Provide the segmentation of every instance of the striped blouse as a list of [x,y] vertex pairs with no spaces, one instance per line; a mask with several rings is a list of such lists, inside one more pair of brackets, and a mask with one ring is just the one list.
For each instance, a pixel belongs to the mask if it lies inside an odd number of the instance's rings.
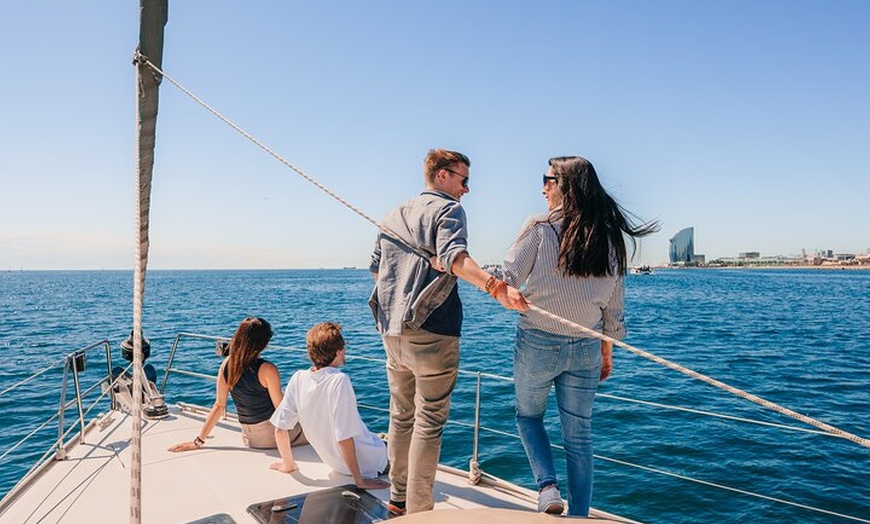
[[[548,220],[549,214],[534,215],[526,220],[517,238],[506,255],[504,262],[490,272],[496,276],[521,289],[530,303],[553,314],[616,339],[622,339],[625,335],[623,307],[624,293],[624,279],[614,268],[614,275],[602,277],[586,277],[564,276],[558,268],[559,244],[559,235],[562,225],[561,218],[552,222]],[[524,329],[535,329],[566,336],[582,338],[588,336],[579,330],[556,320],[551,319],[531,310],[522,313],[518,326]]]

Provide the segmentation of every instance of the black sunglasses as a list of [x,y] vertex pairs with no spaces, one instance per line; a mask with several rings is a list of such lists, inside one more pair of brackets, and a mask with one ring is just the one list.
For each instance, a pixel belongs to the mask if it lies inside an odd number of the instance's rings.
[[463,188],[468,188],[468,176],[465,176],[460,173],[459,173],[448,168],[443,168],[444,170],[449,172],[462,178],[462,182],[461,183]]
[[544,174],[543,177],[543,185],[546,185],[548,181],[556,181],[559,179],[558,178],[554,176],[550,176],[546,174]]

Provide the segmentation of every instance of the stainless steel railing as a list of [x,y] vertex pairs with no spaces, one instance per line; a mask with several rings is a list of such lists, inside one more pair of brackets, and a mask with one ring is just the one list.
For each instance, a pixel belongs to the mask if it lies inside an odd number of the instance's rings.
[[[83,443],[87,431],[89,414],[108,396],[112,409],[118,408],[119,403],[114,392],[118,378],[112,379],[113,372],[110,342],[103,340],[89,346],[73,351],[61,359],[0,392],[1,399],[55,369],[63,367],[58,408],[44,421],[0,455],[0,465],[17,449],[41,431],[56,421],[58,433],[48,449],[21,479],[20,483],[51,458],[61,460],[65,458],[67,448],[76,439]],[[514,382],[512,378],[478,371],[459,370],[459,375],[474,378],[474,391],[473,423],[451,418],[447,424],[472,429],[472,454],[469,466],[469,477],[472,482],[479,480],[482,474],[478,465],[481,434],[485,432],[517,439],[519,435],[480,424],[483,394],[483,379],[506,383]],[[738,422],[830,436],[826,433],[810,429],[777,424],[677,406],[667,405],[600,393],[600,397],[622,402],[627,402],[659,409],[689,412],[699,416],[711,417]],[[228,339],[222,337],[182,332],[175,337],[159,390],[163,395],[170,373],[202,380],[215,381],[215,376],[173,366],[180,343],[186,339],[205,340],[217,343]],[[84,390],[82,385],[81,374],[86,364],[87,355],[100,348],[105,351],[106,374],[100,376]],[[709,486],[708,482],[603,456],[595,455],[597,459]],[[721,485],[711,485],[718,488],[823,513],[827,511]],[[366,361],[385,366],[385,359],[349,355],[348,361]],[[304,349],[286,346],[269,346],[274,349],[306,354]],[[360,403],[361,408],[388,414],[387,408]],[[77,410],[73,421],[66,429],[66,412],[74,406]],[[101,393],[86,406],[85,399],[101,387]],[[70,379],[76,395],[71,400],[67,399]],[[123,369],[126,374],[132,364]],[[560,446],[552,445],[557,449],[564,449]]]
[[[28,384],[43,376],[48,372],[62,367],[61,386],[57,409],[46,419],[3,452],[0,456],[0,464],[27,442],[56,421],[57,427],[57,437],[44,453],[22,477],[23,479],[51,458],[61,460],[66,457],[66,449],[69,443],[76,439],[83,443],[89,414],[108,396],[112,407],[115,403],[113,388],[103,386],[111,383],[112,370],[111,347],[108,340],[103,340],[80,349],[75,350],[56,362],[18,382],[0,392],[0,398],[16,392]],[[83,389],[81,375],[85,369],[89,353],[102,347],[105,353],[107,371],[106,375],[100,375],[94,383]],[[76,408],[75,421],[66,428],[65,414],[72,407]],[[84,399],[99,388],[103,388],[102,392],[86,406]],[[67,400],[70,378],[76,393],[71,400]],[[73,431],[77,434],[69,438]]]

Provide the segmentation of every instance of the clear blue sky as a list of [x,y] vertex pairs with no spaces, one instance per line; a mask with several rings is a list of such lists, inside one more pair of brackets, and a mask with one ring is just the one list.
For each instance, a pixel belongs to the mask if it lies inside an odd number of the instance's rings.
[[[550,156],[578,154],[589,158],[616,199],[643,218],[661,220],[663,231],[643,241],[642,258],[647,263],[666,262],[668,239],[683,227],[694,226],[696,250],[710,259],[754,250],[768,256],[823,249],[857,253],[870,249],[870,1],[552,1],[332,2],[177,0],[171,2],[163,67],[171,75],[318,180],[376,218],[422,189],[422,161],[429,147],[463,150],[472,160],[471,193],[462,200],[469,216],[471,254],[481,263],[499,261],[527,215],[544,210],[540,177]],[[138,33],[138,1],[31,1],[0,4],[0,148],[0,269],[129,268],[133,267],[134,71],[130,64]],[[223,125],[164,82],[159,120],[153,197],[151,268],[273,268],[366,266],[376,230]]]

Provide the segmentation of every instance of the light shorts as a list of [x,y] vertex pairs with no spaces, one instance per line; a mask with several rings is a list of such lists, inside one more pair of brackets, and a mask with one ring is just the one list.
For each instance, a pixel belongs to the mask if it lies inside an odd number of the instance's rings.
[[[275,438],[275,428],[268,419],[259,423],[253,424],[241,424],[243,433],[242,438],[246,447],[257,449],[274,449],[278,447]],[[291,446],[297,446],[309,444],[299,424],[297,424],[289,431]]]

